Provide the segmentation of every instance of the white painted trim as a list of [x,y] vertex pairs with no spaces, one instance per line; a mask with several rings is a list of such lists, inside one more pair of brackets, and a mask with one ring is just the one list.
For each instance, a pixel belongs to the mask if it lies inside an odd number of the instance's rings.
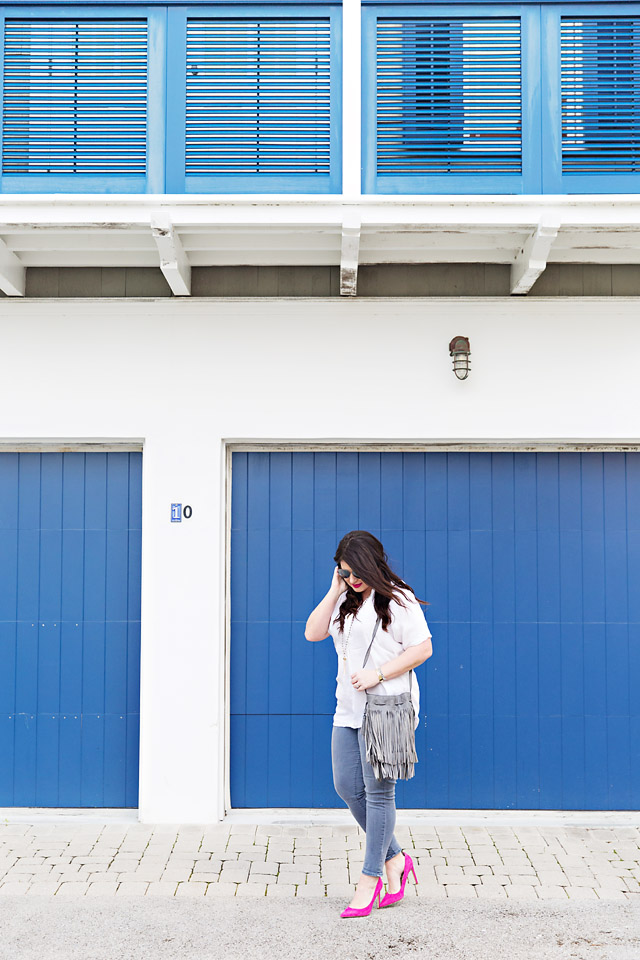
[[537,226],[518,253],[511,267],[510,289],[512,295],[520,295],[525,294],[531,289],[535,282],[546,268],[548,257],[561,225],[559,221],[542,220]]
[[105,442],[101,441],[69,441],[57,440],[0,440],[0,452],[126,452],[143,452],[143,441],[130,441],[126,440]]
[[4,240],[0,239],[0,288],[8,297],[24,297],[26,289],[26,268],[20,260],[8,247]]
[[75,230],[88,226],[109,232],[136,226],[142,231],[149,229],[150,219],[168,218],[174,228],[227,224],[333,224],[339,229],[346,207],[358,206],[364,224],[480,224],[496,227],[502,224],[534,229],[543,219],[557,220],[564,225],[603,225],[640,227],[640,194],[577,196],[493,196],[481,195],[378,196],[250,195],[146,196],[41,195],[33,196],[0,195],[1,220],[4,232],[48,224],[59,228]]
[[221,463],[224,474],[224,482],[221,488],[223,493],[221,531],[223,531],[224,553],[223,560],[221,564],[222,578],[223,601],[220,606],[223,612],[224,622],[223,628],[222,671],[221,684],[224,695],[220,698],[221,708],[219,712],[222,735],[219,739],[222,775],[218,777],[219,787],[218,809],[221,813],[221,820],[231,808],[230,765],[230,688],[230,673],[231,655],[230,648],[231,626],[231,565],[232,457],[230,448],[222,441]]
[[175,296],[189,296],[191,292],[191,267],[179,236],[174,228],[170,218],[165,212],[153,214],[151,218],[151,232],[157,247],[160,258],[160,268]]
[[343,194],[351,200],[360,198],[361,192],[362,165],[361,158],[362,143],[361,128],[361,86],[361,23],[362,13],[360,0],[343,0],[342,7],[343,52],[342,59],[342,86],[343,96],[342,119],[342,170]]
[[510,441],[501,440],[461,441],[371,440],[332,439],[311,441],[259,440],[226,440],[227,448],[230,452],[417,452],[636,452],[640,450],[640,438],[614,441],[602,440],[530,440],[522,439]]

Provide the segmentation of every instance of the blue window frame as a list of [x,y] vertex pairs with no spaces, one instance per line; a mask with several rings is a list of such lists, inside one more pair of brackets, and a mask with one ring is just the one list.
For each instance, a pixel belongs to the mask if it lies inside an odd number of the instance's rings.
[[333,193],[341,189],[341,20],[339,7],[323,5],[294,8],[266,6],[211,5],[169,8],[169,34],[172,38],[168,68],[168,122],[171,133],[167,145],[167,192],[266,193]]
[[71,192],[133,193],[163,191],[164,115],[163,67],[157,51],[162,48],[163,22],[161,11],[135,6],[45,6],[5,7],[0,11],[3,42],[0,46],[0,81],[2,85],[2,135],[0,147],[1,192]]
[[524,130],[537,129],[535,119],[539,106],[538,78],[530,72],[539,51],[539,18],[536,10],[522,4],[494,6],[449,4],[411,5],[387,4],[364,9],[363,36],[363,127],[364,161],[363,190],[368,193],[519,193],[540,191],[540,183],[535,161],[540,141],[523,135]]
[[600,3],[562,4],[544,10],[546,43],[541,71],[548,85],[549,95],[545,100],[542,124],[543,136],[543,174],[545,191],[563,193],[630,193],[640,191],[640,3],[629,2],[620,4]]
[[3,113],[0,162],[1,192],[174,193],[333,193],[341,190],[341,5],[303,2],[299,6],[277,4],[105,5],[8,5],[0,9],[2,36],[0,55]]
[[544,3],[472,2],[463,3],[367,3],[364,9],[363,38],[363,192],[394,194],[431,193],[484,194],[635,192],[640,191],[640,3]]

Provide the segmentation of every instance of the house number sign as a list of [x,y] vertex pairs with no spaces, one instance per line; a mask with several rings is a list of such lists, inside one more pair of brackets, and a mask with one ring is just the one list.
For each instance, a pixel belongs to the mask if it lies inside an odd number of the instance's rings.
[[181,522],[183,518],[188,520],[192,515],[192,507],[189,505],[183,505],[180,503],[171,503],[171,522]]

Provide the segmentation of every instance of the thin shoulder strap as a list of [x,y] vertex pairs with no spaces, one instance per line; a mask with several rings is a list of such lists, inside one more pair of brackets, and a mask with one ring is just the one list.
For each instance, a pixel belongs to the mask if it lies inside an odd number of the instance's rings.
[[364,669],[366,663],[369,657],[370,652],[377,632],[382,618],[378,616],[373,632],[372,638],[366,653],[363,663],[362,668]]
[[[371,641],[367,650],[363,663],[362,667],[363,670],[369,657],[372,646],[382,618],[378,616],[373,632]],[[413,669],[409,670],[410,682],[410,693],[412,689],[412,679]]]

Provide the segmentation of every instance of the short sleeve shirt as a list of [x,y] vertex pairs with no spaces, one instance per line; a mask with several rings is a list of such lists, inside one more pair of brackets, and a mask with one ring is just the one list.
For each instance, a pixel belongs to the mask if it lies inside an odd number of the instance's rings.
[[[351,682],[351,674],[361,668],[374,630],[377,617],[374,605],[375,594],[373,589],[354,617],[350,615],[345,619],[344,632],[340,631],[339,624],[334,621],[346,596],[346,592],[341,595],[331,615],[329,629],[338,657],[338,671],[336,679],[336,709],[333,722],[335,726],[361,727],[366,699],[366,691],[355,691]],[[412,646],[417,645],[432,637],[420,605],[412,593],[402,593],[404,606],[394,600],[390,601],[389,608],[391,623],[386,631],[379,625],[366,667],[377,669],[398,656]],[[409,672],[370,688],[371,692],[389,695],[408,691],[410,687]],[[417,727],[419,720],[419,686],[414,672],[412,676],[411,689]]]

